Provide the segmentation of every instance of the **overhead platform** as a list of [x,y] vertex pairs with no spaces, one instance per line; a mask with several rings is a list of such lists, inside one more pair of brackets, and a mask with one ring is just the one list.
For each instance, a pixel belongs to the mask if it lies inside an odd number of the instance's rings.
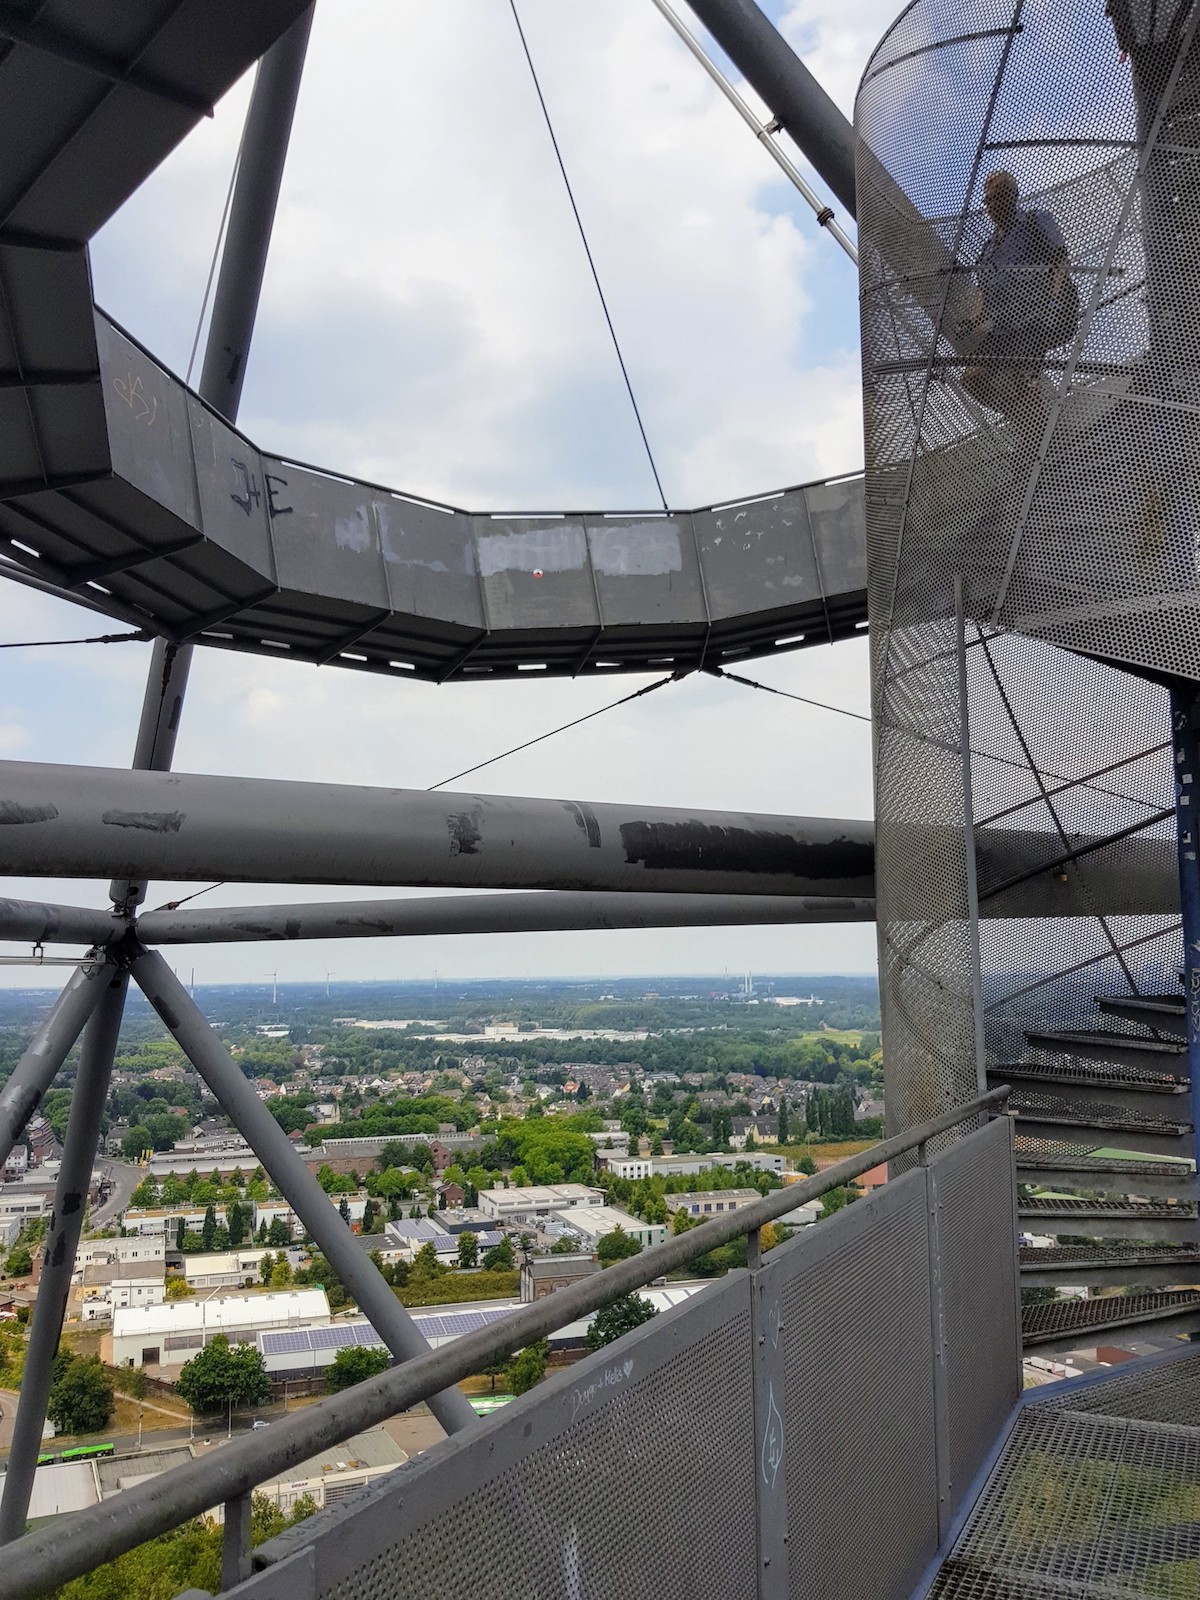
[[504,515],[455,508],[266,453],[227,424],[92,304],[86,242],[237,78],[305,8],[302,0],[236,6],[232,0],[149,0],[136,7],[100,0],[92,6],[43,4],[34,20],[0,2],[0,146],[7,154],[0,205],[0,481],[0,552],[43,582],[166,637],[430,680],[704,669],[851,636],[866,626],[866,560],[862,479],[840,478],[695,510]]

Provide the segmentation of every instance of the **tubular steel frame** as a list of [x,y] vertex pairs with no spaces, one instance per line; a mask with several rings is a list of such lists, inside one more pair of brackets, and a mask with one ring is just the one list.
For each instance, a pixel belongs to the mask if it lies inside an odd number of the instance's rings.
[[[873,916],[870,835],[861,824],[797,826],[794,821],[738,818],[678,817],[629,834],[614,823],[608,837],[622,839],[606,880],[597,860],[545,878],[546,887],[637,889],[628,869],[647,868],[653,848],[676,869],[657,880],[684,893],[524,895],[454,904],[409,902],[253,908],[248,912],[151,913],[140,930],[136,918],[155,864],[136,851],[106,863],[103,849],[79,863],[85,875],[111,870],[111,912],[16,901],[0,903],[0,937],[89,944],[92,948],[38,1030],[0,1095],[0,1149],[6,1157],[82,1032],[83,1039],[63,1163],[57,1183],[34,1325],[0,1511],[0,1543],[23,1532],[95,1150],[131,974],[398,1359],[414,1358],[428,1349],[411,1319],[365,1255],[164,961],[142,941],[193,942],[206,938],[286,938],[529,928],[663,926],[717,923],[868,920]],[[199,398],[225,421],[235,424],[313,15],[311,3],[261,59],[249,107],[199,385]],[[171,769],[194,646],[160,636],[154,643],[132,764],[144,783]],[[595,807],[534,803],[526,844],[531,860],[546,860],[554,813],[566,821],[565,845],[578,830],[588,851],[604,856]],[[10,766],[7,820],[33,825],[31,871],[47,874],[53,851],[39,823],[61,815],[63,796],[31,811],[16,796],[23,775]],[[450,830],[449,855],[465,860],[475,854],[483,808],[480,800],[440,796],[432,804]],[[126,836],[180,829],[182,821],[131,803],[105,812]],[[449,1433],[470,1424],[475,1413],[454,1388],[432,1395],[430,1405]],[[227,843],[244,831],[241,817],[227,813],[218,826]],[[381,882],[421,882],[393,859]],[[53,594],[63,591],[4,562],[4,570]],[[235,1549],[225,1567],[227,1581],[244,1574],[243,1553]],[[284,879],[314,882],[296,859],[284,866]],[[41,48],[42,34],[9,27],[8,36]],[[336,804],[324,822],[330,840],[345,823]],[[6,868],[21,871],[20,827]],[[772,145],[773,153],[806,194],[808,186]],[[378,874],[353,869],[345,881],[372,882]],[[228,1525],[245,1530],[247,1500]],[[704,894],[704,889],[749,889],[750,894]],[[488,885],[487,871],[462,881]],[[258,842],[279,831],[274,817]],[[142,82],[123,71],[113,82]],[[99,56],[78,64],[95,69]]]

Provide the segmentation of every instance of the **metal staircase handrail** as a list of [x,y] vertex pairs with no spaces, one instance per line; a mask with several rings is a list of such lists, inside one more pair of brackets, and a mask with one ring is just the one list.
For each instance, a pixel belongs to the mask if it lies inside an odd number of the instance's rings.
[[474,1374],[501,1356],[536,1341],[725,1243],[751,1234],[750,1265],[758,1265],[757,1235],[762,1226],[887,1162],[917,1149],[968,1120],[1003,1114],[1010,1088],[1006,1085],[769,1194],[753,1204],[701,1224],[477,1330],[244,1437],[71,1516],[58,1519],[6,1547],[0,1575],[0,1600],[34,1600],[93,1568],[224,1503],[243,1501],[258,1485]]

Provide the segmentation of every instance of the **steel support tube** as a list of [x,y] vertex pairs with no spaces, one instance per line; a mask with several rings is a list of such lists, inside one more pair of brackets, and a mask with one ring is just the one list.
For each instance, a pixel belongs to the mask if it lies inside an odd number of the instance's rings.
[[[0,835],[8,871],[31,876],[95,877],[98,871],[138,878],[436,887],[773,896],[864,899],[874,894],[874,830],[872,822],[402,790],[0,762]],[[985,914],[995,918],[1093,915],[1094,909],[1047,859],[1043,833],[990,828],[979,852],[988,880],[1013,884],[987,903]],[[1079,837],[1076,853],[1092,852],[1090,882],[1112,914],[1175,915],[1178,895],[1173,842],[1149,835],[1124,841],[1118,860],[1107,860],[1102,841]],[[917,879],[946,848],[943,828],[913,824],[900,869]]]
[[32,1534],[10,1553],[0,1580],[2,1600],[32,1600],[121,1553],[255,1487],[420,1401],[436,1387],[481,1371],[497,1357],[528,1344],[687,1264],[692,1259],[783,1216],[786,1212],[970,1120],[1003,1113],[1007,1086],[788,1186],[736,1212],[716,1218],[519,1309],[506,1318],[455,1339],[424,1356],[279,1420],[261,1433],[247,1435],[74,1516],[65,1525],[72,1537],[62,1538],[64,1523]]
[[[429,1346],[308,1168],[160,954],[147,950],[131,963],[134,979],[227,1114],[246,1139],[269,1176],[398,1362],[429,1353]],[[466,1396],[453,1388],[429,1398],[430,1409],[448,1433],[458,1431],[476,1419]]]
[[109,1085],[128,978],[107,966],[103,978],[104,987],[84,1038],[52,1212],[45,1242],[42,1270],[27,1348],[14,1431],[0,1505],[0,1543],[10,1543],[24,1533],[45,1420],[55,1357],[59,1344]]
[[0,939],[28,941],[34,944],[53,943],[104,946],[120,938],[126,930],[124,922],[109,911],[80,907],[2,898],[0,902]]
[[104,993],[114,969],[108,963],[98,962],[76,970],[35,1032],[12,1073],[0,1091],[0,1168],[4,1164],[33,1113],[37,1108]]
[[875,915],[874,900],[771,896],[556,892],[309,903],[151,912],[137,923],[138,939],[148,945],[374,937],[413,937],[541,931],[604,930],[668,927],[872,922]]
[[245,124],[227,236],[215,293],[198,393],[226,419],[236,421],[265,269],[314,10],[311,4],[261,59]]
[[826,228],[855,265],[859,259],[856,245],[836,221],[832,211],[778,144],[773,133],[774,124],[762,125],[757,115],[708,55],[667,0],[651,0],[657,9],[710,78],[800,193],[813,211],[820,226]]
[[855,138],[852,125],[753,0],[687,0],[691,10],[777,118],[851,216],[856,217]]
[[94,877],[99,870],[136,878],[508,888],[627,890],[863,897],[873,895],[873,827],[871,823],[562,801],[337,786],[325,784],[0,763],[0,817],[12,820],[1,832],[9,871],[37,875]]

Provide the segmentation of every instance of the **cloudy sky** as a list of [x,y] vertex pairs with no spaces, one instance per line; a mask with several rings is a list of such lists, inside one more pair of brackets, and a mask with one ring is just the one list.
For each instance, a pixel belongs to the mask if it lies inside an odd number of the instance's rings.
[[[319,0],[240,420],[261,446],[476,509],[653,506],[655,493],[506,0]],[[854,271],[647,0],[520,0],[521,13],[670,504],[689,506],[857,468],[862,460]],[[617,697],[612,680],[431,687],[215,651],[197,651],[175,766],[181,770],[422,787]],[[695,677],[487,769],[472,780],[482,792],[858,817],[871,814],[867,726],[711,679]],[[275,965],[282,979],[471,976],[713,971],[864,971],[875,963],[872,929],[821,927],[475,937],[195,950],[196,981],[257,981]],[[249,87],[247,79],[144,186],[94,244],[97,301],[179,373],[186,370]],[[130,759],[149,649],[126,645],[5,652],[0,692],[0,756],[121,766]],[[891,2],[765,7],[847,111],[869,50],[893,14]],[[868,707],[865,643],[805,650],[749,671],[770,684],[861,711]],[[98,631],[90,614],[13,587],[0,588],[0,638],[67,638]],[[101,884],[8,881],[8,892],[101,905]],[[343,892],[233,887],[208,895],[209,904],[342,896]],[[2,968],[0,982],[28,986],[28,968]],[[150,906],[186,891],[152,884]]]

